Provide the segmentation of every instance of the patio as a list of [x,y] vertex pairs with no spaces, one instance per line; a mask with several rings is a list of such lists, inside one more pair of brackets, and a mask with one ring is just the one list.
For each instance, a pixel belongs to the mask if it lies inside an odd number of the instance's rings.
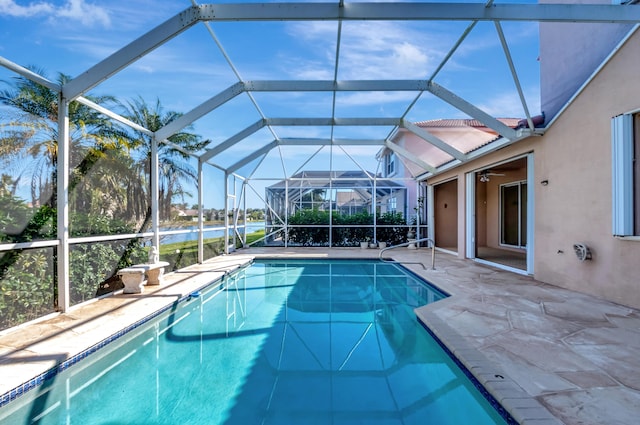
[[[443,253],[436,253],[436,270],[425,270],[418,264],[407,264],[406,267],[451,294],[450,298],[416,310],[417,314],[443,342],[521,424],[634,424],[640,412],[640,362],[636,354],[639,346],[640,311],[542,283],[527,277],[499,270]],[[2,404],[10,398],[8,392],[64,360],[72,358],[156,311],[255,258],[377,258],[379,250],[352,248],[250,248],[166,275],[165,285],[156,289],[146,288],[145,294],[109,296],[68,312],[0,335],[0,365]],[[403,262],[423,262],[429,267],[430,251],[426,249],[410,250],[399,248],[385,254]]]

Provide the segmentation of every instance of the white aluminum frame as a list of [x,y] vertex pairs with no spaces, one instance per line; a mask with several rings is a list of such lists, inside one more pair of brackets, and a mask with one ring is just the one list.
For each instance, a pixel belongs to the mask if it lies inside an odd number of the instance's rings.
[[[152,232],[154,245],[159,244],[158,185],[158,143],[167,144],[198,159],[199,206],[202,210],[203,164],[207,164],[225,172],[225,205],[228,210],[228,177],[260,157],[260,164],[270,151],[283,145],[318,145],[322,146],[371,144],[388,148],[426,170],[421,179],[440,173],[532,135],[541,134],[544,130],[534,128],[500,22],[513,21],[624,23],[636,24],[634,32],[640,22],[640,7],[631,5],[585,4],[495,4],[490,0],[485,3],[414,3],[376,2],[350,3],[341,1],[334,3],[275,3],[195,4],[177,14],[61,86],[0,56],[0,65],[60,94],[59,124],[57,240],[23,244],[7,244],[0,246],[0,251],[26,246],[33,247],[56,246],[58,250],[59,309],[66,312],[69,307],[69,215],[68,206],[69,142],[68,103],[75,100],[152,137]],[[204,24],[238,79],[236,83],[217,94],[170,124],[154,133],[82,97],[86,93],[144,56],[198,23]],[[208,22],[271,21],[338,21],[336,60],[333,81],[244,81],[213,32]],[[337,81],[342,21],[470,21],[469,25],[430,77],[424,80]],[[435,77],[476,24],[481,21],[492,21],[495,25],[502,48],[511,70],[529,126],[525,129],[514,130],[459,96],[434,82]],[[428,92],[496,131],[501,136],[497,141],[466,155],[404,119],[423,92]],[[172,135],[239,95],[247,94],[262,119],[206,152],[187,152],[166,140]],[[325,91],[333,93],[332,116],[327,118],[281,118],[264,116],[252,95],[253,91]],[[338,91],[414,91],[418,94],[399,118],[340,118],[335,116],[335,98]],[[391,142],[391,135],[402,126],[453,157],[449,163],[436,167]],[[217,155],[266,126],[273,136],[273,142],[255,150],[227,168],[213,160]],[[339,140],[333,138],[333,127],[340,125],[371,126],[390,126],[394,129],[382,140]],[[331,137],[327,139],[280,139],[272,128],[281,125],[313,126],[322,125],[331,127]],[[200,210],[199,221],[199,261],[203,261],[202,214]],[[528,165],[529,190],[533,190],[533,158],[531,154]],[[532,250],[533,238],[531,234],[528,238],[528,250]],[[533,193],[529,193],[529,206],[533,208]],[[87,241],[102,240],[98,237],[82,239]],[[467,194],[470,181],[467,174]],[[532,210],[528,217],[533,221]],[[122,236],[112,236],[114,241]]]

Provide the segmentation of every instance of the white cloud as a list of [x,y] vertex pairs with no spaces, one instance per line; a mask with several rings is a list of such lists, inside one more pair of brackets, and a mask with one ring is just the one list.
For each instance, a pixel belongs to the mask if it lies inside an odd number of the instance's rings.
[[28,17],[46,14],[50,13],[54,10],[53,6],[47,3],[35,3],[25,6],[18,5],[14,0],[0,0],[0,14],[16,17]]
[[[432,31],[426,31],[411,26],[406,23],[380,22],[375,25],[364,22],[343,23],[341,39],[339,71],[339,79],[380,79],[425,78],[438,59],[443,56],[451,42],[447,37]],[[314,23],[305,22],[292,24],[289,29],[293,37],[309,45],[308,52],[316,56],[312,58],[290,58],[298,62],[298,66],[289,68],[297,73],[302,72],[303,75],[313,75],[313,69],[319,70],[318,63],[335,62],[335,44],[333,40],[337,40],[337,27],[335,23],[322,22]]]
[[98,24],[106,27],[110,25],[110,18],[106,9],[97,5],[86,3],[85,0],[69,0],[62,6],[56,6],[50,3],[44,2],[34,2],[24,6],[18,4],[13,0],[0,0],[0,14],[9,16],[26,18],[40,16],[47,16],[51,19],[62,18],[68,18],[74,21],[79,21],[82,25],[87,26]]
[[346,106],[359,106],[377,104],[382,105],[397,102],[405,104],[416,97],[416,92],[354,92],[343,94],[338,97],[337,105]]
[[110,18],[107,10],[99,6],[87,3],[83,0],[69,0],[63,7],[56,10],[55,15],[62,18],[68,18],[77,21],[86,26],[90,26],[95,24],[99,24],[107,28],[110,24]]
[[[513,92],[508,92],[492,95],[489,100],[489,103],[476,105],[482,110],[496,117],[507,117],[520,118],[525,116],[523,106],[517,93],[514,88]],[[540,108],[539,93],[536,88],[529,88],[528,93],[525,93],[525,98],[530,114],[535,115],[539,114]]]

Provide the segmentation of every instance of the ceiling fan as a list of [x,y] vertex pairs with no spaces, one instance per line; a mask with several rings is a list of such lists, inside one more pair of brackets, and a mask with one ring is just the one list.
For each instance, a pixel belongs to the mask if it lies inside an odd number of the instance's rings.
[[488,169],[486,170],[481,171],[478,173],[479,177],[479,181],[484,183],[490,181],[490,176],[505,176],[505,174],[492,172]]

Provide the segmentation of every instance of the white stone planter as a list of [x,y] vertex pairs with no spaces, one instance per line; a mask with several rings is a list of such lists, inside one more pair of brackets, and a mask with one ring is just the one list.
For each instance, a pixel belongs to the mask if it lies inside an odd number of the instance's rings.
[[365,249],[368,248],[369,244],[367,241],[363,241],[359,243],[361,244],[360,245],[361,249]]
[[381,250],[382,249],[386,248],[387,244],[386,242],[378,242],[378,246]]
[[377,244],[374,242],[370,242],[369,244],[369,248],[375,249],[376,247],[377,249]]

